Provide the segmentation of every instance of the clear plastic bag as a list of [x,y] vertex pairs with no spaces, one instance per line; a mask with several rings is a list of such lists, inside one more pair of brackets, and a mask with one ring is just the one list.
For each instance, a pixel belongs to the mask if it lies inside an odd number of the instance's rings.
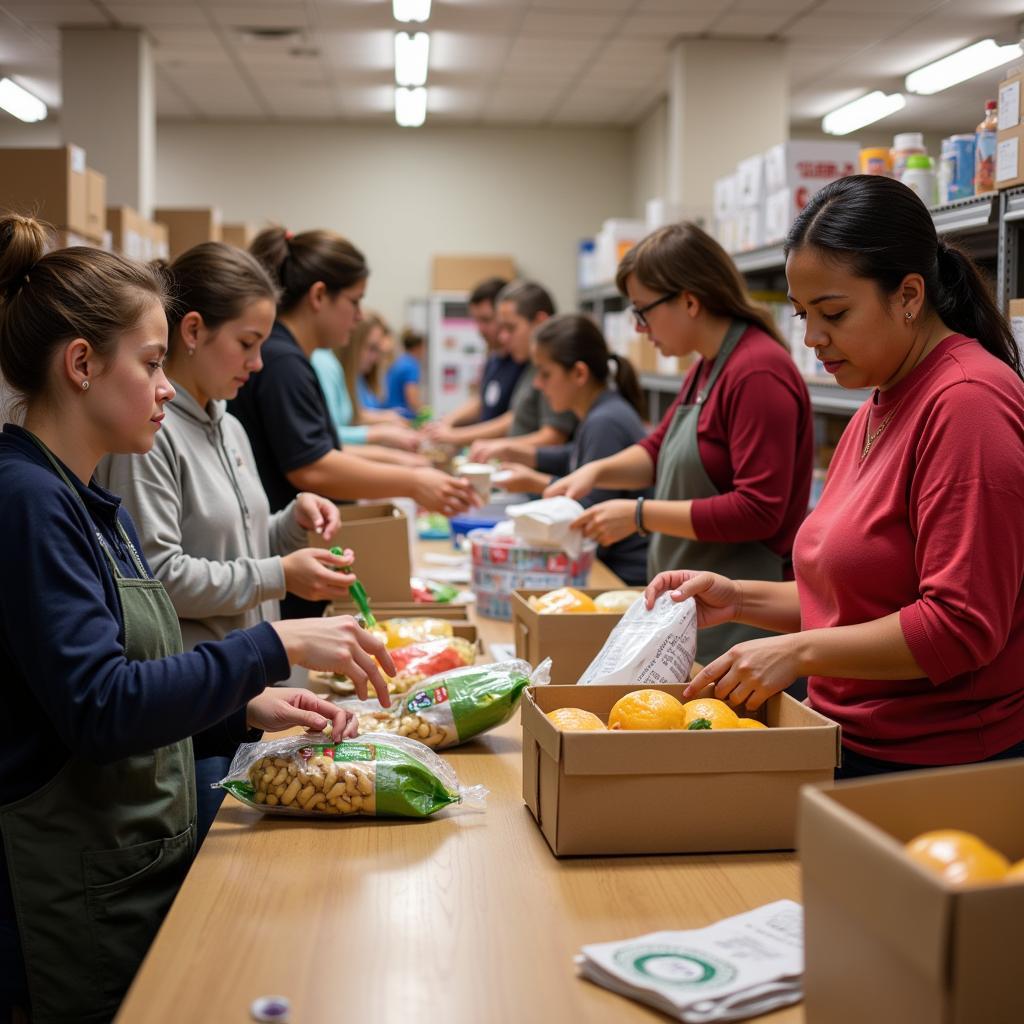
[[534,669],[525,661],[513,660],[476,667],[459,668],[428,679],[403,696],[392,708],[383,709],[377,701],[348,700],[338,703],[358,717],[361,733],[367,737],[378,734],[409,736],[436,750],[456,746],[503,724],[512,717],[527,686],[547,684],[550,680],[550,658]]
[[452,766],[419,741],[400,736],[360,737],[335,743],[317,736],[299,735],[239,746],[227,776],[218,784],[242,802],[265,813],[296,816],[337,817],[363,816],[425,818],[454,803],[483,808],[488,791],[483,786],[462,787]]
[[696,618],[696,604],[692,598],[681,602],[673,602],[667,592],[658,597],[649,612],[643,599],[636,601],[626,612],[581,678],[578,684],[630,684],[638,687],[662,685],[686,682],[695,657],[697,633]]

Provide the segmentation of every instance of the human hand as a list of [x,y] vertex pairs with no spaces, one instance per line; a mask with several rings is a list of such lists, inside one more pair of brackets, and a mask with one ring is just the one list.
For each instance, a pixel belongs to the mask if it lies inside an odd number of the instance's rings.
[[647,587],[644,595],[647,608],[651,609],[657,597],[663,593],[668,592],[672,601],[680,602],[691,597],[695,599],[698,628],[707,628],[735,620],[742,607],[742,587],[739,583],[719,574],[684,570],[675,570],[658,574]]
[[321,733],[330,725],[332,740],[336,742],[358,735],[358,720],[355,715],[303,688],[279,687],[269,687],[247,703],[246,718],[248,727],[273,732],[300,726],[314,733]]
[[574,521],[571,528],[580,532],[586,537],[595,540],[600,546],[608,546],[636,532],[635,514],[636,502],[628,499],[615,499],[593,505]]
[[302,492],[296,496],[294,511],[295,522],[300,528],[320,535],[326,540],[330,540],[340,525],[340,515],[337,505],[329,499],[307,492]]
[[466,480],[451,476],[435,469],[420,469],[414,471],[410,494],[420,506],[432,512],[440,512],[450,517],[483,504],[483,500]]
[[560,496],[565,496],[578,501],[587,496],[596,486],[597,471],[593,462],[582,466],[575,471],[551,483],[542,493],[545,498]]
[[348,587],[355,581],[356,576],[340,571],[349,567],[354,559],[350,549],[340,557],[327,550],[316,548],[304,548],[282,557],[286,591],[309,601],[319,601],[336,599],[346,596]]
[[736,645],[703,668],[688,684],[683,695],[687,700],[700,696],[714,696],[736,707],[745,704],[750,711],[756,711],[771,696],[784,690],[803,674],[798,651],[799,633],[750,640]]
[[503,490],[513,493],[541,493],[550,482],[551,477],[536,470],[512,463],[504,463],[499,471],[501,478],[497,479],[497,473],[492,479],[492,483]]

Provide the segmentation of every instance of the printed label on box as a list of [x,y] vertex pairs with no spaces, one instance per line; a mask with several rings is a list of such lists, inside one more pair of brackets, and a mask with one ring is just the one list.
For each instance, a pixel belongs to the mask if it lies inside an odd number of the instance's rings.
[[996,181],[998,183],[1015,179],[1018,175],[1018,162],[1019,140],[1015,137],[999,142],[997,152]]
[[1016,127],[1020,121],[1020,80],[1000,86],[998,97],[998,130],[1002,131]]

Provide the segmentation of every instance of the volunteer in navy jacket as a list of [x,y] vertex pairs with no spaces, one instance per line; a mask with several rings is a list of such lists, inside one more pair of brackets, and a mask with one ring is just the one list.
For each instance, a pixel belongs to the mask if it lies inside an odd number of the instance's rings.
[[152,270],[84,246],[43,254],[47,238],[37,221],[12,215],[0,219],[0,371],[25,401],[24,427],[7,424],[0,436],[0,669],[6,711],[0,723],[0,1014],[6,1020],[17,1010],[39,1024],[97,1024],[111,1020],[187,870],[194,849],[195,803],[192,739],[203,752],[227,748],[263,729],[331,727],[335,740],[356,728],[349,715],[306,691],[267,686],[288,676],[293,663],[355,675],[364,694],[367,682],[388,699],[375,659],[391,672],[387,649],[346,617],[258,625],[183,653],[177,617],[162,584],[152,577],[134,526],[116,498],[93,481],[94,469],[106,453],[149,451],[173,390],[162,370],[168,335],[162,283]]

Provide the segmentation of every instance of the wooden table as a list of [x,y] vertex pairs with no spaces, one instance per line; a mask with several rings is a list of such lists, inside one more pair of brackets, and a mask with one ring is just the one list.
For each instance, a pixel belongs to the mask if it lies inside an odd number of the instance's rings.
[[[782,854],[555,859],[521,798],[521,735],[518,719],[480,739],[445,753],[465,784],[483,784],[491,791],[485,812],[449,811],[430,821],[321,822],[263,817],[228,797],[117,1017],[118,1024],[232,1023],[249,1021],[249,1004],[260,995],[281,994],[291,1000],[291,1024],[417,1024],[434,1020],[446,1024],[562,1024],[664,1020],[663,1015],[576,978],[572,958],[584,943],[623,939],[656,930],[697,927],[779,898],[800,899],[796,858]],[[484,642],[511,642],[510,624],[478,619]],[[757,1019],[764,1024],[801,1024],[802,1008],[793,1007]],[[600,564],[592,573],[592,586],[615,586],[617,580]]]

